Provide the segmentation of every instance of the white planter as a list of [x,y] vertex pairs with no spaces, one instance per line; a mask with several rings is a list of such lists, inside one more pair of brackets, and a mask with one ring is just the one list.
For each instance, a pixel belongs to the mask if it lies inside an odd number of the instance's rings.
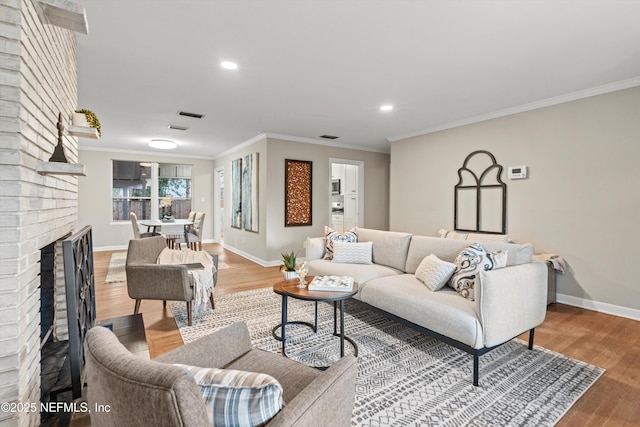
[[73,126],[82,127],[90,127],[86,119],[86,117],[84,113],[78,113],[74,112],[72,116],[72,124]]
[[285,280],[294,280],[298,278],[298,274],[294,271],[282,271],[284,279]]

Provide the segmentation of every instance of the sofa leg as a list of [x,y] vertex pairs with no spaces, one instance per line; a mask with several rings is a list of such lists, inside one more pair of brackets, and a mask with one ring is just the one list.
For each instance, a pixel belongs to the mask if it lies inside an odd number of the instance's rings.
[[188,301],[187,303],[186,301],[187,307],[187,312],[188,322],[188,326],[192,326],[192,305],[190,301]]
[[473,353],[473,385],[477,387],[478,385],[479,387],[479,356],[476,352],[474,355]]
[[141,305],[141,301],[140,299],[136,299],[135,302],[134,310],[134,314],[138,314],[139,313],[140,303]]
[[528,348],[529,350],[533,350],[534,336],[535,327],[534,329],[533,327],[529,332],[529,339]]

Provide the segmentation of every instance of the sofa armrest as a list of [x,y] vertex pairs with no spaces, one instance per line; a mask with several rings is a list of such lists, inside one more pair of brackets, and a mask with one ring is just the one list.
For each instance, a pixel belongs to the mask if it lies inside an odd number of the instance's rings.
[[547,269],[543,263],[529,263],[495,270],[481,272],[479,287],[475,296],[477,312],[482,325],[484,346],[489,347],[501,344],[539,325],[544,321],[546,314],[547,282]]
[[322,259],[325,249],[325,237],[308,237],[305,243],[305,260],[308,261],[318,259]]
[[252,348],[249,330],[244,322],[236,322],[236,323],[202,337],[194,341],[177,348],[154,359],[156,361],[166,363],[177,363],[208,368],[219,368],[227,365],[247,352]]
[[135,299],[146,299],[180,301],[189,300],[193,298],[193,291],[191,288],[188,271],[186,265],[179,265],[139,264],[139,265],[126,265],[127,288],[130,298]]
[[268,427],[277,426],[346,426],[351,425],[351,420],[355,395],[355,382],[357,371],[357,358],[350,354],[342,358],[331,366],[314,380],[289,402],[288,402],[278,414],[267,423]]

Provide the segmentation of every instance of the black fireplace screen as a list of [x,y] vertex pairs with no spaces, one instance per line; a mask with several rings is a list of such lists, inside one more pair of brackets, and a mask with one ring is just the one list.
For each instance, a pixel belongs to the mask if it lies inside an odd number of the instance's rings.
[[72,393],[74,399],[81,397],[84,380],[83,376],[84,360],[83,343],[86,332],[94,325],[96,316],[92,234],[91,226],[86,226],[63,242],[63,249],[69,334],[69,356],[70,360]]

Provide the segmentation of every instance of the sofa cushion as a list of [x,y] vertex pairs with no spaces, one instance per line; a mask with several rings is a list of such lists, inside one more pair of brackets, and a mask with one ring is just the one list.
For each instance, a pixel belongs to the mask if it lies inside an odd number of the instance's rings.
[[456,290],[460,295],[469,300],[474,301],[475,297],[475,290],[476,282],[479,281],[479,275],[481,271],[487,271],[496,269],[506,267],[507,263],[507,253],[500,251],[487,253],[478,242],[469,246],[459,253],[455,261],[456,268],[454,273],[449,282],[449,286]]
[[405,267],[407,254],[412,235],[408,233],[377,230],[361,228],[358,231],[358,242],[373,242],[373,263],[388,266],[403,272]]
[[[446,239],[430,236],[413,236],[412,238],[407,257],[407,262],[404,271],[408,273],[414,273],[422,260],[427,256],[432,253],[442,260],[450,262],[454,262],[459,253],[472,242],[454,239]],[[507,262],[507,266],[524,264],[531,261],[533,254],[533,246],[529,244],[520,244],[496,242],[483,242],[482,245],[486,251],[494,252],[500,250],[504,251],[508,253]],[[375,242],[374,244],[374,256],[375,254]]]
[[424,258],[417,269],[415,274],[416,278],[422,282],[432,291],[436,291],[442,288],[449,280],[456,269],[456,265],[439,259],[435,255],[431,254]]
[[400,275],[371,280],[361,292],[361,301],[400,317],[404,319],[475,348],[483,348],[483,332],[475,310],[475,303],[464,298],[451,288],[445,287],[438,291],[432,292],[412,274],[402,274]]
[[325,236],[326,242],[325,253],[323,258],[327,260],[333,259],[333,242],[338,241],[354,243],[358,241],[358,229],[355,227],[344,233],[340,233],[325,225]]
[[194,378],[207,405],[207,411],[213,425],[233,425],[254,426],[263,425],[279,412],[283,405],[283,389],[279,382],[271,376],[266,374],[229,369],[204,368],[187,365],[175,364]]
[[402,272],[387,266],[372,264],[348,264],[336,263],[328,260],[319,259],[307,261],[308,269],[308,276],[323,275],[352,276],[358,284],[358,293],[354,298],[359,298],[359,294],[368,281],[373,279],[401,274]]
[[372,264],[372,242],[356,243],[350,243],[339,241],[335,241],[333,244],[333,262],[338,263],[367,264]]

